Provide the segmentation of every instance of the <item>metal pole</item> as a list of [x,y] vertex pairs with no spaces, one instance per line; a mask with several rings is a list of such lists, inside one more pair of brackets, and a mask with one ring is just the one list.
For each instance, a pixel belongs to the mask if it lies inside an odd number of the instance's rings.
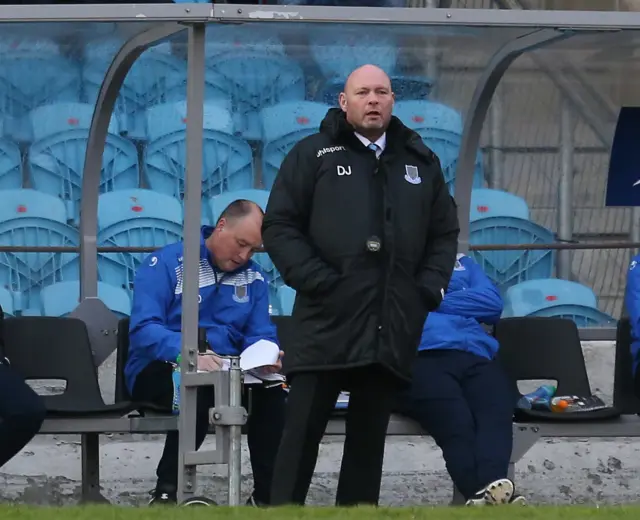
[[[433,36],[429,38],[429,44],[425,50],[426,64],[425,71],[426,75],[432,82],[432,88],[430,93],[430,97],[435,99],[439,93],[437,92],[439,81],[438,81],[440,73],[439,71],[438,44],[438,38]],[[429,8],[431,9],[438,8],[439,0],[424,0],[424,8]]]
[[196,488],[196,465],[185,465],[185,454],[195,451],[196,411],[197,387],[185,385],[185,373],[197,371],[198,335],[199,301],[199,264],[203,153],[204,58],[205,52],[205,24],[195,24],[188,29],[187,110],[186,145],[186,176],[185,180],[184,215],[182,321],[181,355],[180,408],[178,425],[179,437],[178,496],[179,503],[193,496]]
[[[630,241],[634,243],[640,243],[640,206],[632,208],[630,236]],[[629,262],[637,253],[638,249],[631,249],[630,252]]]
[[[573,65],[555,56],[553,62],[541,55],[531,54],[530,58],[540,69],[544,74],[548,76],[563,95],[572,103],[574,107],[604,145],[611,146],[615,116],[609,101],[603,98],[591,87],[587,83]],[[522,0],[494,0],[501,10],[526,10]],[[578,80],[572,83],[569,79],[571,75]],[[580,88],[576,89],[576,82]]]
[[458,251],[466,255],[469,249],[471,192],[473,183],[473,174],[477,150],[483,125],[495,90],[504,73],[513,61],[523,53],[573,36],[572,32],[561,32],[551,29],[546,29],[533,32],[512,40],[499,49],[491,58],[477,84],[467,111],[455,175],[455,192],[458,205],[458,216],[460,229]]
[[109,125],[115,104],[122,85],[132,65],[143,52],[154,43],[185,29],[177,23],[168,23],[151,28],[133,37],[122,46],[111,62],[97,96],[89,132],[83,171],[80,230],[80,300],[97,297],[98,278],[97,271],[97,214],[102,161]]
[[[240,505],[241,486],[241,425],[231,425],[229,428],[229,435],[230,441],[228,471],[228,502],[229,506],[236,506]],[[242,385],[242,373],[240,367],[240,361],[238,357],[233,357],[230,362],[229,385],[230,385],[229,398],[229,408],[242,407],[241,399]]]
[[503,142],[503,105],[502,88],[499,84],[491,102],[490,113],[491,154],[490,152],[491,168],[490,187],[494,189],[502,189],[504,185],[504,154],[502,150]]
[[[574,124],[573,111],[568,101],[562,97],[560,133],[561,145],[561,170],[558,194],[558,241],[571,241],[573,236],[573,198],[574,152],[573,134]],[[572,254],[570,250],[560,250],[557,257],[557,276],[562,279],[571,280],[571,264]]]

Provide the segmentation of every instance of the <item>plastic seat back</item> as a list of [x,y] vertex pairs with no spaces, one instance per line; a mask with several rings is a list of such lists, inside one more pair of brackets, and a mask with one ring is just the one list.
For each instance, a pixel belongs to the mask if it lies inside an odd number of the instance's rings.
[[551,317],[567,319],[573,321],[579,328],[608,327],[615,327],[617,320],[608,314],[597,309],[585,306],[577,305],[559,305],[545,308],[530,314],[529,316],[546,317]]
[[500,190],[481,188],[472,189],[471,197],[470,220],[473,221],[484,218],[495,217],[511,217],[525,220],[529,220],[529,209],[526,201],[522,198],[508,192]]
[[[79,303],[80,293],[80,285],[78,281],[68,281],[53,284],[43,288],[41,294],[42,316],[65,317],[76,309]],[[115,314],[120,318],[122,318],[130,315],[131,307],[131,301],[128,293],[125,289],[102,282],[98,282],[98,298]]]
[[5,320],[4,329],[6,354],[15,369],[27,380],[63,380],[67,382],[63,393],[43,396],[45,406],[49,412],[73,412],[99,410],[105,407],[100,390],[87,329],[83,320],[73,318],[35,317],[16,317]]
[[563,318],[573,320],[578,327],[616,326],[614,318],[598,310],[597,298],[592,289],[579,283],[560,279],[552,278],[526,281],[511,287],[506,291],[504,316],[530,316]]
[[[129,137],[144,138],[146,134],[145,112],[148,107],[186,97],[186,62],[172,54],[171,42],[164,42],[145,50],[132,66],[125,79],[114,108],[120,124],[120,131]],[[83,71],[83,77],[88,100],[95,102],[104,76],[113,58],[124,42],[118,39],[109,38],[104,40],[88,42],[85,48],[85,63]]]
[[261,113],[261,120],[263,145],[262,162],[262,185],[267,189],[271,188],[283,159],[295,144],[301,139],[318,131],[323,118],[324,118],[331,106],[321,103],[305,101],[283,103],[263,109]]
[[[252,201],[258,204],[265,212],[269,196],[269,192],[265,190],[251,189],[241,190],[226,192],[211,198],[208,202],[211,225],[215,225],[226,207],[235,200],[244,199]],[[272,285],[280,278],[279,274],[276,272],[275,267],[269,257],[266,253],[255,253],[252,258],[261,266],[268,278],[268,282]]]
[[[5,138],[0,138],[0,190],[13,189],[17,189],[21,188],[23,184],[22,169],[22,159],[20,150],[17,144]],[[2,134],[3,128],[3,122],[0,118],[0,135]]]
[[[470,256],[482,267],[484,271],[503,292],[513,285],[528,280],[548,278],[552,278],[555,255],[552,250],[530,250],[526,251],[512,250],[504,251],[495,250],[491,251],[470,251]],[[470,245],[490,245],[539,244],[552,243],[554,239],[553,232],[531,221],[509,217],[490,217],[473,221],[470,225]]]
[[501,345],[498,356],[517,393],[517,382],[528,380],[557,380],[557,395],[591,396],[591,391],[579,336],[576,325],[570,321],[556,318],[514,317],[500,320],[495,328],[495,335]]
[[239,51],[244,51],[284,56],[286,52],[285,46],[273,30],[269,30],[264,27],[254,26],[251,31],[247,31],[246,28],[232,25],[218,25],[214,26],[207,26],[206,30],[205,51],[207,58],[211,58],[222,55]]
[[213,27],[208,30],[206,49],[206,68],[216,74],[222,90],[231,101],[233,112],[237,114],[236,129],[245,139],[254,140],[261,139],[259,113],[263,108],[287,101],[304,100],[306,93],[304,74],[300,65],[285,54],[283,44],[270,32],[261,30],[257,27],[250,31],[242,30],[238,31],[236,27]]
[[[428,98],[435,82],[430,78],[415,76],[410,76],[398,74],[393,74],[390,79],[396,102],[415,100],[422,100]],[[320,101],[334,107],[338,106],[339,95],[344,89],[346,78],[334,78],[327,80],[318,92],[314,98]]]
[[[89,130],[94,109],[92,105],[77,103],[65,103],[41,107],[33,111],[30,115],[35,140],[30,147],[28,160],[32,184],[35,189],[54,195],[68,201],[69,219],[77,219],[79,214],[84,166]],[[139,182],[138,154],[135,145],[130,141],[120,136],[116,119],[112,117],[103,156],[100,186],[100,193],[117,189],[136,188]]]
[[14,301],[12,292],[8,289],[4,287],[0,287],[0,307],[5,316],[15,316]]
[[[46,246],[79,247],[79,239],[77,230],[66,223],[66,209],[63,202],[58,198],[32,190],[0,190],[0,243],[7,246],[29,246],[42,247]],[[4,286],[22,294],[23,300],[15,306],[23,312],[29,309],[39,309],[39,294],[42,287],[57,281],[78,279],[78,253],[42,252],[16,252],[4,254],[0,274]]]
[[[233,135],[233,122],[230,113],[216,103],[206,103],[204,111],[204,143],[202,189],[203,197],[209,198],[226,191],[253,188],[253,158],[251,148],[247,142]],[[147,183],[154,190],[183,200],[186,159],[186,103],[178,102],[151,107],[147,112],[148,134],[149,141],[144,154],[144,164]]]
[[[101,246],[122,247],[162,247],[168,244],[182,240],[183,222],[182,206],[178,200],[170,196],[143,189],[112,191],[100,196],[98,207],[98,241]],[[98,261],[100,279],[114,286],[132,289],[136,269],[148,253],[127,252],[129,253],[100,253]]]
[[292,313],[296,294],[295,290],[290,287],[286,285],[283,285],[278,288],[277,292],[281,314],[283,315],[290,316]]
[[31,137],[27,116],[30,112],[40,106],[57,102],[76,101],[81,100],[81,72],[79,64],[64,56],[56,43],[45,38],[5,36],[0,38],[0,113],[6,118],[5,133],[15,139],[21,141],[29,141]]
[[[449,190],[453,194],[455,179],[455,173],[463,129],[463,122],[460,113],[454,109],[443,104],[431,101],[414,101],[398,101],[394,106],[394,113],[404,124],[418,133],[426,144],[439,158]],[[484,174],[481,153],[478,149],[475,166],[473,188],[482,188],[484,183]]]
[[507,291],[505,297],[505,315],[514,316],[526,316],[534,312],[559,305],[580,305],[597,309],[597,298],[592,289],[576,282],[554,278],[525,281],[511,287]]
[[311,54],[323,75],[327,78],[345,78],[355,69],[366,64],[376,65],[391,74],[395,69],[398,58],[398,49],[393,36],[389,34],[380,26],[369,34],[364,34],[358,30],[345,27],[338,31],[327,31],[326,28],[311,30],[309,36]]

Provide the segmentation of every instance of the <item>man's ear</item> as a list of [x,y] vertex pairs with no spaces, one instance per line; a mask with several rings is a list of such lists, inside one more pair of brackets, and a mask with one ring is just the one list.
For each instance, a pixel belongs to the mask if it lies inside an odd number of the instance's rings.
[[339,105],[343,112],[346,112],[347,106],[347,101],[345,93],[344,92],[339,94]]

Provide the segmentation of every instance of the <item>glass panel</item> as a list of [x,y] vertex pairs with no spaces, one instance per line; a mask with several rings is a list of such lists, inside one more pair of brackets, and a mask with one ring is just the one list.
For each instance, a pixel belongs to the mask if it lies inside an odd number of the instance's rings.
[[[237,197],[252,198],[264,204],[283,158],[298,140],[317,131],[329,108],[335,106],[347,76],[356,68],[367,63],[379,65],[391,76],[396,98],[395,114],[423,135],[425,140],[440,156],[452,191],[458,148],[463,126],[463,117],[482,69],[494,52],[507,41],[522,34],[520,29],[493,30],[486,28],[430,28],[388,24],[376,25],[341,24],[328,31],[327,24],[271,22],[267,24],[211,25],[207,26],[206,67],[206,107],[217,116],[205,121],[205,169],[203,181],[204,196],[215,205],[211,218],[228,202]],[[262,266],[270,280],[273,313],[290,313],[292,295],[267,256],[259,253],[255,258]],[[482,161],[479,153],[477,169],[478,184],[482,177]],[[166,190],[158,179],[153,189]]]
[[[0,26],[0,209],[0,243],[4,246],[77,248],[79,244],[79,220],[84,162],[90,125],[98,92],[107,68],[124,41],[151,25],[143,22],[126,23],[5,23]],[[73,249],[43,252],[0,252],[0,305],[10,315],[66,315],[77,306],[79,294],[79,255]],[[130,121],[123,116],[133,114],[133,121],[147,100],[131,87],[120,96],[117,114],[112,118],[104,156],[100,189],[101,193],[139,187],[139,136],[130,132]],[[129,314],[129,296],[123,287],[115,283],[101,270],[99,294],[108,306],[119,315]],[[136,64],[137,75],[146,81],[142,91],[159,87],[150,66]],[[128,111],[130,101],[134,108]]]
[[[572,315],[580,326],[611,326],[621,314],[627,269],[631,253],[630,249],[614,249],[606,244],[630,240],[632,209],[628,207],[605,207],[611,148],[621,106],[637,106],[637,70],[630,60],[637,46],[638,32],[629,32],[581,35],[523,56],[512,65],[500,84],[483,129],[481,147],[485,152],[485,187],[498,191],[475,191],[472,198],[471,244],[581,243],[601,242],[604,249],[581,250],[477,251],[474,255],[499,284],[506,297],[506,315]],[[633,190],[631,181],[625,190]]]
[[[101,191],[98,208],[98,246],[122,248],[126,251],[115,253],[100,253],[98,259],[99,283],[117,288],[131,300],[136,269],[151,250],[182,240],[184,213],[183,197],[186,162],[187,31],[184,31],[146,50],[133,65],[126,78],[117,100],[114,115],[118,123],[118,133],[109,134],[107,149],[113,151],[113,160],[104,171],[104,187]],[[118,47],[121,41],[110,36],[87,45],[87,51],[101,56],[103,49]],[[102,76],[109,63],[93,60],[95,78]]]

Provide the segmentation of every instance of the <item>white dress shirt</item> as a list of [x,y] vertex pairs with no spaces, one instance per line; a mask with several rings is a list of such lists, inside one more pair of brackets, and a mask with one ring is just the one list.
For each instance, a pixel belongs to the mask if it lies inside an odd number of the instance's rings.
[[374,142],[371,141],[357,132],[355,132],[356,137],[367,147],[370,147],[371,143],[377,146],[376,153],[376,158],[379,158],[381,154],[384,150],[386,146],[386,133],[383,134],[379,139]]

